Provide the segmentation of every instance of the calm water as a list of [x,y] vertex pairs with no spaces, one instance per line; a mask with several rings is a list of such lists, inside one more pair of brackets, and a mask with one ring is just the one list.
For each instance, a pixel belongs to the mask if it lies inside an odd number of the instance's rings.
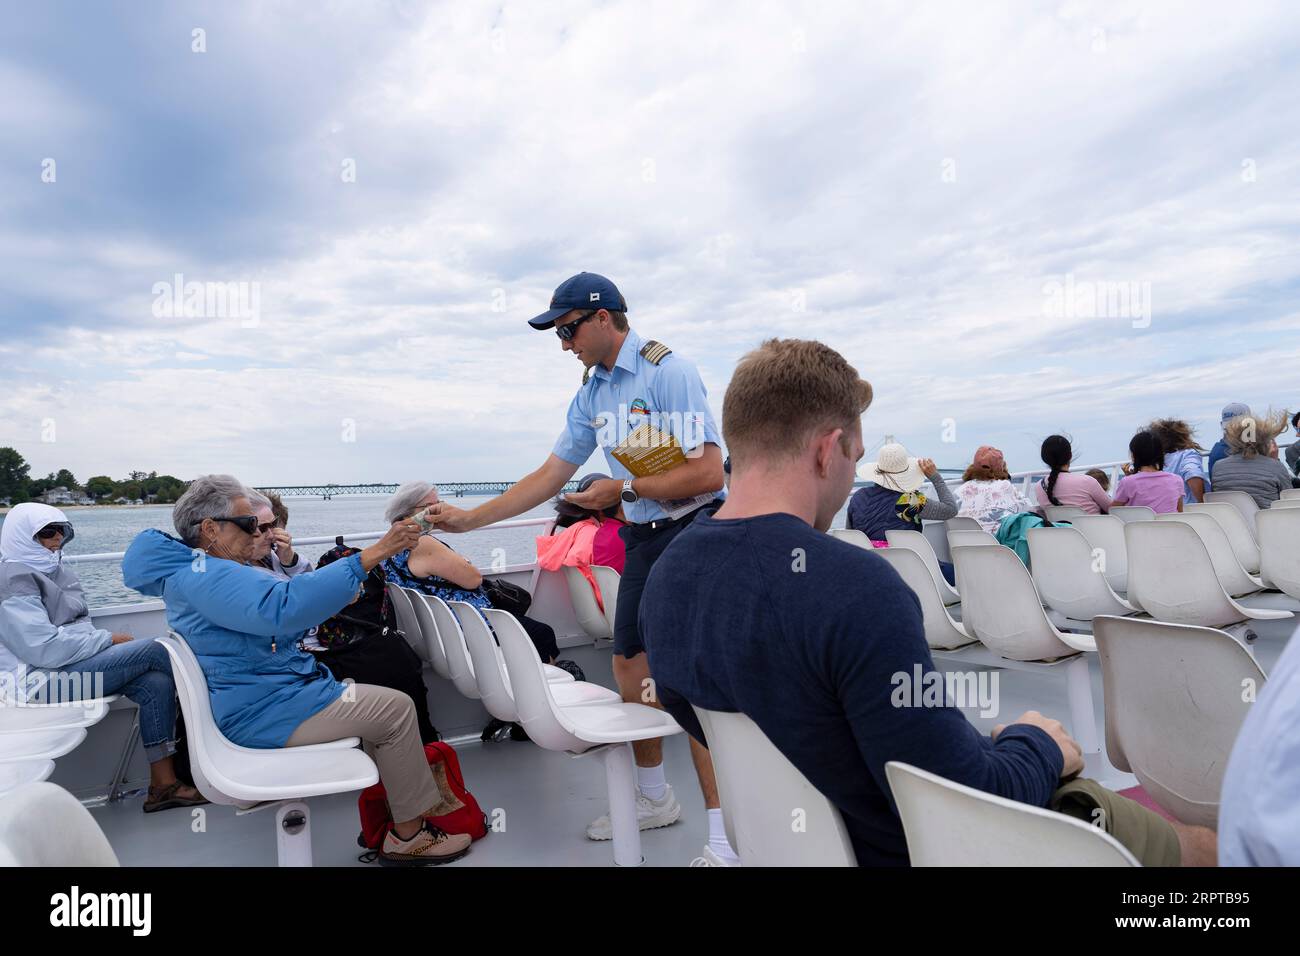
[[[75,537],[67,547],[68,555],[124,551],[139,532],[156,527],[174,535],[170,505],[159,506],[70,509],[65,512],[75,529]],[[387,496],[357,496],[339,496],[327,501],[314,498],[292,498],[284,500],[290,512],[288,530],[297,538],[377,531],[387,527],[382,517]],[[542,528],[486,529],[467,534],[442,536],[443,540],[484,570],[499,556],[509,565],[530,563],[536,559],[535,540]],[[144,596],[124,585],[118,561],[74,566],[93,607],[144,600]],[[302,555],[313,561],[332,547],[332,543],[297,548]],[[489,499],[469,496],[449,499],[450,504],[469,509]],[[519,518],[548,517],[554,514],[551,504],[544,504]],[[833,526],[844,527],[846,510],[842,508]]]
[[[68,555],[124,551],[139,532],[155,527],[174,535],[170,505],[157,506],[69,509],[65,513],[75,528],[75,537],[67,548]],[[357,496],[339,496],[327,501],[313,498],[289,498],[285,502],[290,514],[288,529],[293,536],[303,538],[382,530],[387,526],[382,517],[387,496]],[[541,528],[480,530],[469,534],[443,536],[450,545],[483,569],[493,565],[494,550],[501,549],[505,564],[530,563],[536,558],[535,539]],[[92,606],[98,606],[142,600],[142,596],[124,585],[118,561],[75,566]],[[313,561],[334,545],[323,544],[296,549]],[[468,497],[447,499],[458,507],[472,508],[488,498]],[[519,517],[548,517],[554,513],[549,503]]]

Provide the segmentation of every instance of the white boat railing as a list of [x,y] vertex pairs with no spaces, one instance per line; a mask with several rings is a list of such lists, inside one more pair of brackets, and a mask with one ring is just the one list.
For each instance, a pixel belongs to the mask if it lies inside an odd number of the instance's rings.
[[[379,531],[347,533],[340,535],[329,535],[298,538],[293,539],[294,547],[302,547],[325,544],[333,545],[339,537],[343,538],[345,544],[374,541],[380,539],[387,533],[387,529]],[[472,534],[479,531],[548,526],[554,523],[554,517],[539,517],[534,518],[510,520],[488,525],[463,534]],[[126,555],[124,551],[63,556],[64,563],[73,564],[84,564],[119,561]],[[514,570],[517,566],[512,566],[509,570]]]

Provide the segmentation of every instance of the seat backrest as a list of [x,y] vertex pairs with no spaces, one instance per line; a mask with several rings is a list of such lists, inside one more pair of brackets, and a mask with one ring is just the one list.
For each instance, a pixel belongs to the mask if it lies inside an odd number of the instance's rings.
[[1090,620],[1099,613],[1124,614],[1125,610],[1118,597],[1106,581],[1099,562],[1083,534],[1072,527],[1031,528],[1026,535],[1031,558],[1031,577],[1038,593],[1047,606],[1069,618],[1080,620]]
[[386,592],[393,606],[398,628],[407,642],[423,662],[432,663],[427,641],[406,589],[390,581],[386,586]]
[[708,743],[722,804],[727,808],[725,818],[729,837],[744,866],[856,866],[856,857],[841,814],[774,745],[751,719],[740,713],[725,713],[694,707]]
[[[973,530],[960,529],[947,532],[950,549],[963,546],[1002,546],[995,536],[981,529]],[[960,584],[957,589],[960,593]]]
[[436,596],[412,590],[409,594],[413,602],[417,601],[423,606],[439,637],[448,667],[448,677],[459,692],[468,699],[478,699],[479,693],[471,661],[459,621],[446,603]]
[[216,765],[221,753],[235,747],[219,730],[211,708],[210,695],[205,676],[197,658],[182,636],[174,632],[167,638],[159,639],[159,643],[165,648],[171,660],[179,704],[185,721],[191,768],[196,788],[213,804],[234,805],[240,802],[227,795],[213,779],[220,781],[221,775]]
[[996,653],[1011,660],[1032,661],[1059,658],[1073,654],[1074,650],[1062,641],[1044,611],[1028,571],[1013,550],[1003,547],[955,546],[953,552],[958,588],[962,596],[962,616],[965,629]]
[[944,521],[945,530],[950,533],[954,531],[982,531],[983,529],[977,520],[968,516],[955,516]]
[[[1112,515],[1082,515],[1071,518],[1071,527],[1082,535],[1104,570],[1103,574],[1108,585],[1116,592],[1127,591],[1128,562],[1124,534],[1124,520],[1114,516],[1112,508]],[[1152,513],[1147,517],[1154,518],[1154,513],[1149,509],[1141,509]]]
[[[1293,508],[1300,508],[1300,498],[1281,498],[1272,502],[1269,509],[1261,509],[1264,510],[1282,509]],[[1300,489],[1293,489],[1299,491]]]
[[1102,615],[1094,620],[1094,633],[1100,658],[1104,689],[1107,754],[1115,767],[1135,774],[1149,796],[1184,823],[1215,828],[1225,767],[1240,727],[1264,682],[1264,675],[1245,647],[1230,635],[1216,629]]
[[1300,508],[1279,508],[1275,506],[1262,510],[1256,517],[1261,553],[1261,574],[1274,586],[1293,598],[1300,599]]
[[572,726],[562,721],[560,710],[555,705],[535,647],[520,623],[509,613],[499,609],[489,609],[484,612],[499,640],[510,682],[519,722],[523,725],[529,737],[539,746],[545,749],[561,751],[571,749],[575,742]]
[[1154,510],[1147,506],[1112,506],[1108,511],[1109,515],[1116,517],[1125,522],[1144,520],[1153,520],[1155,516]]
[[592,565],[590,569],[595,577],[601,592],[608,632],[612,639],[614,629],[621,577],[620,573],[611,567],[600,565]]
[[[1214,503],[1229,504],[1238,512],[1249,527],[1253,528],[1256,513],[1261,510],[1253,497],[1244,491],[1209,491],[1204,494],[1204,503]],[[1189,506],[1185,503],[1184,507],[1185,511]]]
[[495,639],[485,620],[473,606],[460,601],[449,601],[448,605],[457,618],[474,667],[474,678],[483,704],[490,714],[499,720],[514,723],[518,718],[503,664],[498,656],[499,652]]
[[[442,642],[441,634],[436,622],[423,597],[423,593],[411,588],[401,588],[396,585],[390,585],[390,594],[395,594],[398,600],[403,601],[408,609],[408,614],[415,620],[415,634],[427,650],[421,658],[429,661],[432,668],[437,675],[445,679],[451,679],[451,670]],[[395,600],[395,607],[399,606]]]
[[1059,505],[1044,505],[1043,508],[1044,515],[1048,521],[1055,522],[1068,520],[1075,516],[1087,514],[1083,508],[1077,506]]
[[1146,612],[1158,620],[1209,627],[1222,627],[1245,619],[1245,615],[1236,609],[1220,583],[1204,541],[1195,529],[1186,521],[1134,521],[1125,525],[1125,536],[1129,562],[1129,593]]
[[39,867],[115,867],[120,864],[109,842],[89,811],[68,791],[57,785],[43,781],[23,785],[0,798],[0,866]]
[[943,603],[931,577],[919,555],[909,549],[893,546],[878,551],[879,556],[892,566],[899,574],[905,583],[917,596],[921,606],[926,639],[929,646],[938,649],[953,649],[973,642],[974,638],[952,619]]
[[1065,815],[975,790],[907,764],[894,761],[886,763],[886,773],[904,829],[912,867],[958,866],[981,867],[1057,867],[1138,866],[1137,860],[1120,842],[1099,828]]
[[1250,577],[1240,563],[1222,527],[1214,517],[1203,512],[1188,511],[1183,513],[1175,512],[1157,515],[1156,522],[1177,522],[1189,525],[1203,541],[1217,577],[1225,592],[1233,597],[1260,591],[1260,585]]
[[839,540],[867,550],[875,550],[874,546],[871,542],[871,540],[864,532],[854,529],[829,529],[828,533]]
[[[593,640],[610,639],[613,633],[605,614],[597,603],[594,590],[589,582],[578,567],[564,566],[562,570],[576,617],[584,632]],[[602,587],[602,599],[609,600],[604,594]]]
[[1293,488],[1289,489],[1283,489],[1280,493],[1280,500],[1300,500],[1300,488]]
[[1256,525],[1258,510],[1250,514],[1249,523],[1240,510],[1229,503],[1220,501],[1215,502],[1184,504],[1184,513],[1202,513],[1210,515],[1222,528],[1240,564],[1247,572],[1258,573],[1260,556],[1257,538]]
[[921,559],[934,581],[935,587],[944,605],[957,604],[961,600],[958,593],[943,576],[935,550],[923,532],[908,530],[888,530],[886,534],[886,540],[890,547],[909,550],[917,554]]

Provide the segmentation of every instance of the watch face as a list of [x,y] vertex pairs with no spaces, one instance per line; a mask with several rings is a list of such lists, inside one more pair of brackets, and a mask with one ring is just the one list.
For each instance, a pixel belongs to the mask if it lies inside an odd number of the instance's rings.
[[620,493],[623,501],[633,503],[638,500],[635,492],[630,489],[626,489]]

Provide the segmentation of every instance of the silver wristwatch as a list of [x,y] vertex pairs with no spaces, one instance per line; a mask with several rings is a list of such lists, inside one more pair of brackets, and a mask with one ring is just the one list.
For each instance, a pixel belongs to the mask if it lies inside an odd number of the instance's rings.
[[629,504],[635,503],[639,500],[639,496],[633,488],[633,479],[625,479],[620,496],[623,502]]

